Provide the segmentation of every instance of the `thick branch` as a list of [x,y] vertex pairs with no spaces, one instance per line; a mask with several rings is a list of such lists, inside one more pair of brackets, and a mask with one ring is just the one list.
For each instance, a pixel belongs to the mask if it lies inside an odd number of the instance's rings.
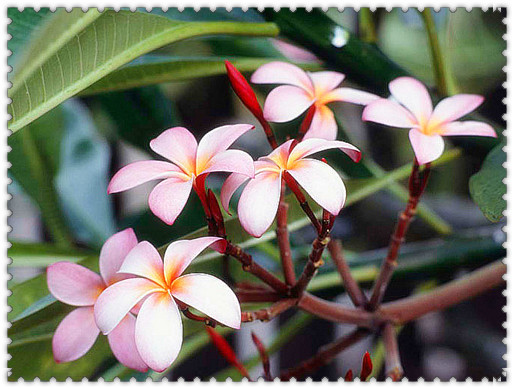
[[328,244],[328,249],[332,259],[341,277],[344,286],[355,306],[364,307],[367,303],[367,299],[366,297],[352,275],[350,268],[344,257],[342,244],[338,241],[332,239]]
[[364,329],[357,329],[349,334],[322,348],[312,357],[304,361],[297,366],[286,371],[280,374],[280,381],[287,381],[293,378],[301,378],[310,372],[313,371],[330,362],[340,353],[366,336],[369,332]]
[[244,322],[250,322],[258,320],[263,321],[269,321],[280,314],[293,306],[297,303],[298,299],[282,299],[274,304],[267,308],[255,311],[247,312],[242,312],[241,321]]
[[240,289],[242,290],[236,290],[236,295],[240,303],[261,302],[276,302],[282,299],[283,295],[274,291],[270,291],[252,290]]
[[386,323],[383,329],[382,334],[385,350],[385,371],[386,377],[390,377],[394,381],[399,381],[403,376],[403,369],[401,364],[396,332],[394,326],[390,323]]
[[293,263],[288,230],[287,225],[287,214],[289,206],[285,200],[285,188],[284,182],[282,182],[281,195],[277,215],[277,227],[276,231],[277,239],[285,281],[290,286],[294,284],[296,280]]

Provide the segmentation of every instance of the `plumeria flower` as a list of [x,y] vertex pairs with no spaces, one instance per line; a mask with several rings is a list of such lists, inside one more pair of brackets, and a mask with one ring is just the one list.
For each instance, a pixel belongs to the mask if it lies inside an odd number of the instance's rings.
[[[274,219],[278,209],[283,174],[287,171],[312,198],[315,202],[332,214],[337,215],[343,206],[346,198],[346,190],[342,180],[336,171],[324,162],[306,157],[318,152],[329,149],[338,148],[347,154],[356,162],[360,161],[361,153],[356,147],[348,143],[340,141],[329,141],[324,139],[310,138],[295,145],[295,140],[290,140],[284,143],[268,155],[255,162],[255,178],[250,181],[242,192],[238,205],[238,216],[243,227],[251,236],[260,237],[268,229]],[[249,179],[241,174],[233,173],[226,180],[221,191],[221,200],[224,208],[228,213],[230,200],[234,192]]]
[[330,140],[335,140],[337,135],[337,125],[333,112],[326,105],[335,101],[339,101],[365,105],[379,98],[378,96],[362,91],[346,87],[338,88],[339,84],[344,80],[345,74],[331,71],[324,71],[309,73],[292,64],[283,62],[271,62],[261,66],[251,77],[252,83],[265,84],[284,84],[272,90],[267,97],[264,106],[264,115],[267,120],[273,122],[285,122],[293,120],[299,116],[314,104],[316,109],[310,126],[304,138],[320,138]]
[[[100,275],[80,265],[68,262],[60,262],[50,265],[47,269],[47,279],[48,287],[52,295],[61,302],[78,307],[69,313],[60,323],[53,337],[52,343],[54,358],[58,363],[73,361],[83,356],[94,344],[100,331],[95,322],[94,315],[94,305],[102,291],[112,284],[123,278],[118,271],[127,254],[137,245],[137,239],[132,229],[126,229],[110,237],[102,247],[99,260]],[[117,359],[127,367],[145,372],[148,368],[137,352],[135,341],[135,327],[136,319],[131,313],[126,312],[108,336],[108,341],[113,352]]]
[[486,123],[475,121],[455,121],[477,108],[484,100],[483,96],[468,94],[459,94],[444,99],[438,103],[434,109],[430,96],[425,86],[418,80],[408,77],[401,77],[390,82],[389,87],[392,96],[396,101],[385,99],[380,99],[370,104],[364,109],[362,117],[364,121],[370,121],[400,128],[410,128],[409,136],[418,164],[425,164],[431,162],[440,157],[444,149],[444,142],[442,136],[459,136],[463,135],[497,137],[496,133],[492,127]]
[[250,177],[254,176],[253,160],[248,154],[240,150],[227,150],[241,135],[254,128],[252,125],[240,124],[219,127],[207,133],[198,144],[192,133],[185,128],[179,127],[168,129],[150,142],[151,149],[171,162],[152,160],[135,162],[124,167],[115,174],[108,187],[108,193],[115,193],[127,190],[151,180],[164,179],[151,192],[149,198],[149,206],[152,212],[167,224],[172,225],[185,206],[193,187],[205,206],[205,180],[210,172],[235,172]]
[[137,317],[135,329],[135,340],[137,349],[143,360],[153,370],[161,372],[171,365],[179,353],[182,343],[182,324],[178,304],[184,304],[198,310],[219,323],[236,329],[240,328],[241,316],[240,306],[236,296],[228,286],[217,278],[206,274],[182,274],[194,258],[209,246],[221,252],[226,249],[226,241],[216,237],[204,237],[196,239],[176,241],[169,245],[165,253],[163,262],[157,250],[149,243],[145,241],[140,243],[129,253],[119,271],[121,273],[131,274],[138,277],[120,281],[106,289],[100,296],[95,306],[96,322],[103,333],[110,334],[133,307],[143,300]]

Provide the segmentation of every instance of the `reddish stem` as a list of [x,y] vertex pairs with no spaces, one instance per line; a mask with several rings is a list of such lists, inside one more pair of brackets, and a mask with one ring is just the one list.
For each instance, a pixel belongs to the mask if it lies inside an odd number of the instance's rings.
[[289,206],[285,200],[285,186],[283,181],[282,183],[281,192],[279,205],[277,215],[277,227],[276,232],[282,267],[286,284],[290,285],[290,286],[294,284],[296,280],[293,263],[287,224],[287,213]]
[[282,299],[267,308],[261,309],[256,311],[242,312],[241,321],[244,322],[252,322],[257,320],[266,322],[271,320],[283,312],[296,305],[298,299]]
[[270,363],[268,354],[264,345],[258,336],[252,331],[251,335],[253,341],[255,345],[258,350],[262,362],[264,374],[264,379],[267,381],[272,381],[272,378],[270,368]]
[[403,376],[403,369],[401,364],[396,332],[393,325],[390,323],[386,323],[382,331],[382,335],[384,344],[385,352],[385,371],[386,377],[390,377],[394,381],[399,381]]
[[205,327],[213,343],[219,351],[222,356],[241,373],[242,376],[250,380],[248,372],[244,366],[237,357],[235,352],[226,340],[218,333],[214,329],[209,327]]
[[301,207],[306,214],[309,218],[317,233],[319,233],[321,229],[321,225],[309,205],[304,195],[295,179],[292,177],[288,171],[284,171],[283,176],[286,183],[289,188],[293,193],[299,202]]
[[314,115],[316,111],[316,107],[314,103],[310,108],[309,108],[305,117],[301,124],[300,128],[298,132],[298,135],[296,139],[300,142],[303,138],[305,134],[311,126]]

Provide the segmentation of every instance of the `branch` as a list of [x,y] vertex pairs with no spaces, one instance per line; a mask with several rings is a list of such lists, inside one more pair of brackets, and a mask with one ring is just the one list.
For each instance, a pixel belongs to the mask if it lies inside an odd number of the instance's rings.
[[257,320],[264,321],[269,321],[283,312],[287,310],[298,303],[298,299],[282,299],[277,302],[269,307],[255,311],[246,312],[242,312],[241,321],[244,322],[252,322]]
[[367,299],[366,297],[352,275],[350,268],[344,257],[343,248],[340,241],[332,240],[328,244],[328,250],[335,265],[341,277],[344,286],[355,306],[362,307],[367,304]]
[[322,348],[312,357],[304,361],[297,366],[286,371],[280,374],[280,381],[287,381],[293,378],[301,378],[310,372],[317,369],[330,362],[340,353],[366,336],[369,332],[364,329],[357,329],[349,334]]
[[263,302],[276,302],[282,299],[283,295],[272,290],[268,291],[254,290],[236,290],[236,295],[240,303]]
[[403,376],[403,369],[401,364],[396,332],[394,326],[390,323],[386,323],[383,329],[382,333],[383,341],[385,349],[385,371],[386,377],[390,377],[394,381],[399,381]]
[[292,285],[295,283],[296,279],[293,263],[288,230],[287,225],[287,214],[289,206],[285,199],[285,191],[286,187],[282,181],[280,200],[277,215],[277,226],[276,233],[284,276],[285,281],[287,285]]
[[395,231],[391,239],[387,256],[383,262],[373,288],[372,295],[369,301],[368,310],[375,310],[382,301],[389,282],[397,266],[397,260],[400,247],[403,242],[411,221],[416,211],[416,209],[427,182],[430,171],[430,164],[426,164],[424,171],[420,173],[418,164],[415,158],[413,165],[411,174],[409,180],[409,199],[405,209],[400,215],[397,223]]
[[379,310],[382,316],[390,319],[396,325],[405,323],[416,319],[428,313],[445,309],[449,307],[471,298],[504,283],[503,275],[506,275],[506,266],[500,259],[471,273],[458,279],[436,288],[429,292],[402,299],[389,303],[383,305]]

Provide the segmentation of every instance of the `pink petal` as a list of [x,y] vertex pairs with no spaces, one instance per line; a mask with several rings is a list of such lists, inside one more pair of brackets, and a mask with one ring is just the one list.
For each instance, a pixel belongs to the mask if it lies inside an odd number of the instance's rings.
[[389,88],[394,98],[401,104],[413,113],[419,123],[427,123],[431,116],[433,107],[431,98],[425,86],[419,81],[410,77],[400,77],[389,83]]
[[143,372],[147,371],[148,367],[141,358],[137,349],[135,339],[135,331],[136,319],[132,314],[127,314],[118,325],[108,336],[108,341],[114,355],[120,363],[131,369],[137,370]]
[[108,189],[109,194],[127,190],[152,180],[163,179],[174,176],[178,174],[182,175],[181,170],[176,166],[170,163],[162,161],[151,160],[149,161],[141,161],[132,163],[122,168],[114,175],[109,184]]
[[93,307],[89,306],[76,309],[72,311],[61,321],[54,334],[52,341],[52,346],[54,358],[57,363],[60,363],[73,361],[85,355],[94,344],[100,332],[94,320]]
[[315,95],[319,97],[325,94],[334,89],[344,80],[345,76],[344,74],[332,71],[321,71],[317,72],[308,73],[314,85],[315,91]]
[[226,246],[225,242],[222,238],[214,237],[202,237],[197,239],[187,240],[181,240],[171,243],[167,248],[164,257],[164,270],[167,283],[169,284],[176,278],[181,275],[183,271],[187,268],[194,258],[195,258],[205,249],[210,246],[219,251],[224,251]]
[[265,119],[272,122],[288,122],[298,117],[311,106],[314,101],[313,97],[303,90],[295,86],[285,85],[273,89],[268,95],[265,102],[263,111]]
[[460,118],[471,112],[481,105],[484,99],[482,96],[469,94],[460,94],[446,98],[439,102],[435,108],[430,121],[431,124],[435,124],[451,122]]
[[325,106],[321,106],[315,111],[311,125],[309,129],[305,134],[304,139],[313,138],[317,138],[329,140],[335,140],[337,136],[338,127],[333,113],[329,108]]
[[179,310],[176,304],[168,293],[155,293],[148,297],[142,306],[136,322],[135,337],[137,348],[142,359],[150,368],[160,373],[170,366],[177,357],[181,349],[183,333],[182,323]]
[[493,127],[488,124],[483,122],[473,121],[463,121],[461,122],[453,122],[443,125],[443,130],[441,135],[448,136],[458,136],[462,135],[473,136],[477,136],[498,137]]
[[379,99],[372,102],[363,109],[362,120],[384,124],[389,126],[403,128],[410,128],[414,127],[418,124],[416,118],[406,109],[397,103],[387,99]]
[[254,161],[250,155],[240,150],[227,150],[217,154],[212,158],[209,161],[202,172],[202,174],[216,172],[232,172],[242,174],[248,177],[254,177]]
[[173,162],[182,168],[185,172],[190,173],[195,171],[195,165],[197,150],[197,143],[195,137],[190,131],[183,127],[175,127],[165,131],[156,138],[150,141],[150,145],[151,149],[162,156]]
[[255,179],[250,180],[241,195],[238,206],[238,215],[242,226],[248,233],[255,237],[260,237],[269,227],[272,223],[277,212],[280,195],[281,185],[281,174],[274,172],[263,172],[256,175]]
[[310,62],[319,61],[317,57],[309,51],[306,50],[298,46],[289,43],[279,39],[275,39],[271,39],[273,45],[285,56],[290,59],[294,61],[303,62]]
[[311,79],[308,74],[298,67],[292,64],[288,63],[275,61],[261,66],[252,74],[251,82],[259,84],[284,84],[296,86],[304,89],[313,92],[313,85]]
[[236,329],[240,329],[241,319],[241,312],[240,305],[236,296],[232,290],[223,282],[217,278],[207,274],[187,274],[176,279],[173,283],[171,289],[172,296],[189,306],[198,310],[209,317],[222,324]]
[[268,164],[273,163],[278,167],[286,168],[290,152],[294,139],[290,139],[282,144],[271,152],[270,154],[264,157],[259,158],[259,162],[267,162]]
[[196,165],[197,173],[200,174],[200,173],[214,156],[225,151],[240,137],[247,132],[253,129],[254,125],[244,124],[238,124],[236,125],[226,125],[214,129],[205,134],[199,143],[196,161]]
[[338,88],[325,95],[322,100],[323,104],[327,104],[331,102],[336,101],[348,102],[361,105],[367,105],[376,100],[380,99],[380,97],[371,93],[351,88]]
[[153,282],[143,278],[132,278],[117,282],[106,289],[99,297],[94,307],[96,323],[102,332],[106,334],[110,333],[133,307],[142,299],[149,294],[164,290]]
[[60,301],[70,305],[81,306],[86,306],[93,305],[98,297],[105,287],[105,285],[101,277],[92,271],[80,265],[68,262],[57,262],[47,267],[47,282],[50,293]]
[[360,160],[361,156],[359,149],[349,143],[341,141],[336,141],[314,138],[310,138],[304,140],[297,145],[295,147],[291,152],[288,162],[290,164],[300,159],[325,150],[337,148],[347,154],[353,161],[357,162]]
[[444,143],[443,138],[439,135],[426,135],[422,133],[416,129],[412,129],[409,133],[409,137],[417,160],[420,165],[425,164],[431,162],[440,157],[444,150]]
[[319,205],[334,215],[338,215],[345,202],[346,196],[346,190],[341,178],[335,170],[326,163],[312,159],[302,159],[294,163],[294,166],[288,171],[310,196]]
[[227,213],[231,214],[229,211],[230,205],[230,201],[233,195],[239,187],[245,183],[250,177],[236,173],[232,173],[225,181],[221,189],[221,202],[223,207]]
[[128,228],[115,234],[105,241],[102,247],[99,258],[99,265],[100,273],[106,285],[118,280],[117,273],[121,266],[127,255],[137,244],[137,238],[132,228]]
[[121,273],[131,274],[144,277],[166,288],[166,283],[164,277],[163,262],[157,250],[153,245],[146,241],[142,241],[129,252],[119,271]]
[[148,200],[151,211],[168,225],[172,225],[183,209],[189,197],[193,183],[192,179],[185,181],[179,178],[169,178],[157,185],[150,194]]

